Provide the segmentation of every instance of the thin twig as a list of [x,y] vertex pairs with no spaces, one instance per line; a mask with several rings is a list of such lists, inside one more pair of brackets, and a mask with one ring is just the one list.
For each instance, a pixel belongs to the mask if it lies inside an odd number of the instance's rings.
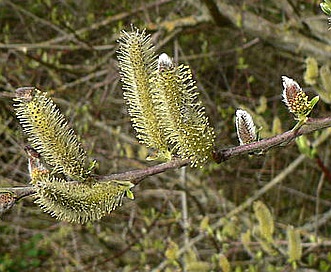
[[[326,118],[308,118],[307,123],[296,131],[290,130],[279,135],[250,144],[215,151],[214,155],[214,159],[217,163],[221,163],[232,158],[254,152],[255,151],[268,150],[274,147],[281,146],[285,143],[286,144],[298,136],[310,133],[327,127],[331,127],[331,116]],[[136,185],[146,178],[164,172],[168,170],[180,168],[189,164],[191,160],[182,160],[177,158],[171,161],[152,166],[142,169],[128,171],[121,173],[117,173],[105,176],[94,176],[98,182],[103,182],[113,180],[123,180],[130,181]],[[17,188],[4,188],[4,190],[13,191],[16,195],[19,191],[19,198],[31,195],[36,191],[31,187],[21,187]],[[322,134],[320,138],[313,145],[317,145],[327,139],[330,131],[328,133]]]
[[299,136],[310,133],[314,131],[322,129],[331,126],[331,116],[326,118],[308,118],[306,124],[301,127],[297,130],[293,131],[293,130],[288,131],[270,138],[264,139],[260,141],[249,144],[234,147],[221,150],[215,151],[214,156],[214,160],[218,163],[222,162],[237,156],[254,152],[265,151],[269,149],[277,146],[281,146],[282,144],[286,144],[294,139]]

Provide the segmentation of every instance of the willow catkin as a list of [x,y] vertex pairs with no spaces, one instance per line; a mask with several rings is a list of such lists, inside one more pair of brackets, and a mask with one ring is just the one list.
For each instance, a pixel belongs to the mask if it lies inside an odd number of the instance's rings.
[[64,117],[51,99],[47,97],[46,93],[34,88],[20,88],[16,90],[15,107],[16,114],[24,131],[27,135],[31,146],[39,153],[48,164],[52,166],[54,172],[61,172],[77,180],[84,180],[89,175],[89,171],[86,167],[86,153],[79,142],[77,137],[72,129],[68,125]]

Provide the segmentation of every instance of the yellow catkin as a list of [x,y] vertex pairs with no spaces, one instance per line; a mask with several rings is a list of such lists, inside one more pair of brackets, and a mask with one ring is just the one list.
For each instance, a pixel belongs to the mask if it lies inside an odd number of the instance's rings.
[[272,127],[272,134],[274,135],[281,134],[283,131],[282,127],[282,123],[279,117],[277,116],[275,116],[273,120]]
[[205,110],[198,98],[198,94],[192,74],[188,66],[180,65],[174,65],[171,59],[165,54],[161,54],[157,64],[150,36],[137,30],[130,32],[123,32],[119,40],[119,46],[118,55],[121,78],[123,85],[123,94],[128,106],[128,112],[131,118],[132,124],[137,133],[138,140],[147,146],[156,150],[156,154],[148,159],[171,159],[173,155],[185,159],[190,159],[192,167],[200,166],[211,157],[215,137],[213,129],[209,125],[208,120],[205,116]]
[[289,262],[293,262],[298,261],[301,259],[302,253],[302,246],[301,242],[300,231],[296,229],[292,226],[288,226],[287,230],[288,244],[288,250]]
[[297,117],[301,116],[306,115],[311,111],[311,108],[308,100],[308,96],[302,90],[298,83],[292,79],[285,76],[282,76],[283,84],[283,90],[282,97],[283,95],[283,100],[288,108],[288,110],[292,113]]
[[304,80],[306,84],[311,85],[315,85],[317,81],[319,73],[318,68],[318,64],[316,59],[312,57],[308,57],[305,61],[306,65],[306,69],[304,75]]
[[121,79],[123,86],[123,95],[128,107],[128,112],[131,118],[133,128],[135,129],[139,142],[146,145],[147,147],[154,148],[157,152],[156,158],[170,160],[171,156],[164,136],[160,128],[159,121],[155,113],[157,106],[153,103],[152,96],[152,91],[154,84],[152,77],[157,68],[156,58],[153,45],[150,36],[145,34],[145,31],[139,32],[139,30],[133,30],[130,32],[123,31],[119,40],[119,45],[118,56]]
[[198,94],[192,74],[188,66],[182,65],[177,66],[173,64],[168,56],[164,53],[159,56],[158,74],[155,77],[156,87],[153,93],[153,98],[157,107],[156,114],[160,120],[161,127],[171,148],[173,153],[184,159],[190,159],[192,167],[200,166],[210,158],[214,142],[214,131],[209,125],[208,119],[205,115],[205,110],[198,98]]
[[173,241],[169,241],[168,246],[165,252],[165,257],[170,261],[176,261],[179,255],[178,256],[179,252],[179,248],[178,245],[174,242]]
[[46,93],[42,92],[35,88],[21,88],[16,91],[15,108],[16,114],[22,126],[24,132],[27,134],[30,144],[43,158],[53,169],[54,172],[60,172],[73,178],[79,180],[83,180],[89,175],[89,171],[86,167],[86,153],[79,142],[77,137],[72,129],[68,125],[64,117],[51,99],[47,97]]
[[274,226],[274,221],[272,215],[270,211],[264,203],[260,201],[256,201],[253,205],[253,209],[256,217],[259,223],[258,227],[260,236],[265,240],[269,242],[273,240]]
[[231,271],[231,267],[229,262],[227,258],[224,254],[220,254],[219,257],[219,265],[222,270],[222,272],[229,272]]
[[35,202],[46,212],[59,220],[83,224],[84,223],[97,220],[108,214],[122,204],[123,197],[127,195],[131,196],[132,192],[129,190],[133,187],[132,183],[125,181],[114,181],[96,182],[92,180],[84,182],[71,182],[69,183],[48,173],[41,173],[34,181],[37,191]]
[[241,241],[244,247],[248,253],[252,254],[251,247],[250,248],[251,240],[251,232],[252,231],[248,230],[246,232],[241,234]]
[[316,91],[321,98],[325,103],[331,103],[331,73],[329,65],[325,64],[327,65],[323,65],[320,69],[320,76],[322,84],[322,89],[316,88]]

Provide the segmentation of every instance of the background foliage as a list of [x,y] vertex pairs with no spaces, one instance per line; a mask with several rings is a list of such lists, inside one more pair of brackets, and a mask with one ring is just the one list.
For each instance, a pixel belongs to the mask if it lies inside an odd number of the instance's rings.
[[[261,136],[268,137],[289,129],[294,125],[294,121],[281,101],[281,76],[286,75],[298,81],[311,98],[320,90],[327,91],[327,85],[318,75],[314,84],[304,81],[307,57],[315,58],[319,67],[328,67],[331,42],[326,16],[319,10],[318,1],[256,1],[180,1],[170,0],[148,1],[29,1],[1,1],[0,6],[0,120],[0,187],[22,186],[28,183],[27,159],[23,148],[26,142],[13,112],[12,93],[17,87],[34,86],[50,93],[81,139],[90,156],[98,161],[97,174],[106,174],[141,168],[152,163],[144,161],[148,151],[136,141],[123,100],[116,58],[117,40],[122,29],[130,30],[132,24],[151,33],[159,54],[165,52],[179,62],[189,64],[194,74],[211,123],[215,127],[217,146],[222,147],[237,145],[234,123],[234,111],[240,107],[250,111],[257,125],[262,127]],[[331,204],[331,181],[328,171],[330,160],[330,141],[325,141],[316,149],[317,156],[306,156],[277,184],[258,198],[269,207],[275,221],[274,248],[270,249],[257,238],[256,229],[260,223],[250,206],[236,213],[234,210],[285,170],[287,166],[302,156],[295,143],[259,156],[237,158],[220,165],[210,164],[201,170],[183,169],[172,171],[147,179],[134,189],[136,200],[126,200],[122,207],[100,221],[92,224],[80,225],[58,222],[40,210],[28,197],[0,218],[0,271],[147,271],[159,269],[195,271],[226,270],[228,263],[235,271],[290,271],[294,266],[324,271],[331,269],[331,225],[329,221]],[[302,245],[302,258],[295,265],[289,261],[286,235],[289,224],[300,230]],[[321,101],[313,112],[314,117],[330,115],[330,105]],[[204,239],[197,241],[183,256],[178,253],[198,236],[205,235]],[[316,133],[307,139],[313,141],[322,133]],[[214,4],[225,5],[225,9],[216,9]],[[252,233],[250,241],[246,241],[247,233]],[[258,20],[254,28],[254,18]]]

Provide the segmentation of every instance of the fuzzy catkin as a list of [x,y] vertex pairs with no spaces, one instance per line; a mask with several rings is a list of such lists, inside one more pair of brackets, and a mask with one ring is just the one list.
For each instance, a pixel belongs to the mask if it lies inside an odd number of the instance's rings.
[[240,145],[248,144],[249,143],[256,141],[257,138],[255,126],[253,120],[251,116],[248,112],[244,110],[238,109],[236,112],[236,122],[235,120],[237,134],[239,141]]
[[99,183],[94,181],[78,182],[66,182],[60,178],[53,176],[48,173],[39,176],[35,181],[37,192],[37,197],[35,201],[41,208],[43,210],[59,220],[83,224],[84,223],[97,220],[108,214],[122,204],[122,200],[133,185],[132,183],[123,181],[107,181]]
[[136,136],[140,143],[144,144],[148,147],[153,148],[158,152],[159,157],[167,160],[171,160],[171,155],[168,149],[166,141],[159,124],[156,114],[155,116],[156,106],[152,99],[152,89],[154,88],[153,75],[157,68],[156,58],[153,45],[150,36],[146,35],[144,31],[132,30],[132,32],[127,32],[123,31],[119,40],[119,45],[118,56],[121,79],[123,86],[123,95],[128,107],[128,112],[131,118],[132,125],[137,134]]
[[200,166],[210,158],[211,153],[213,146],[215,137],[213,128],[209,126],[208,118],[205,115],[205,110],[200,100],[198,100],[198,94],[192,74],[188,66],[181,65],[177,66],[170,62],[170,58],[166,61],[163,53],[159,58],[159,67],[158,72],[155,78],[156,87],[153,93],[153,98],[157,106],[156,114],[161,121],[161,127],[171,148],[174,153],[183,159],[190,159],[192,167]]
[[72,129],[68,125],[64,117],[51,99],[47,97],[45,93],[35,88],[21,88],[16,91],[17,96],[15,99],[16,104],[14,104],[16,114],[22,126],[23,130],[27,135],[31,145],[53,169],[54,172],[61,172],[77,180],[85,180],[89,173],[86,167],[86,153],[79,142],[77,137]]

